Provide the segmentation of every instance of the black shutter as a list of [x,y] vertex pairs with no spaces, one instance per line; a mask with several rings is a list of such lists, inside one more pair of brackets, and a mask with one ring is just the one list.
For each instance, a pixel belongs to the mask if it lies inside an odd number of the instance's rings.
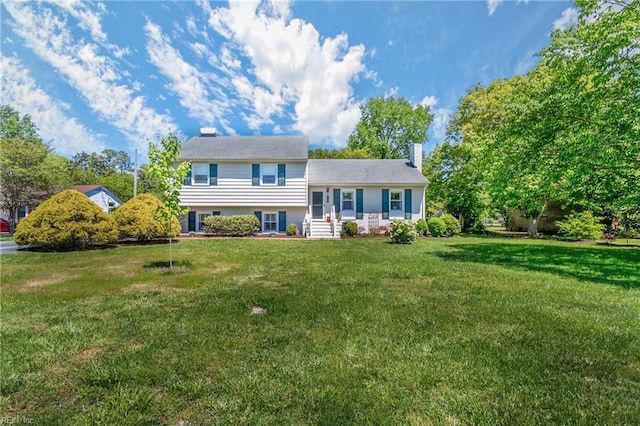
[[260,184],[260,164],[252,164],[252,185],[255,186],[259,186]]
[[254,214],[257,218],[260,223],[260,228],[262,231],[262,212],[260,211],[254,211]]
[[280,232],[285,232],[286,230],[286,211],[279,211],[278,216],[279,221],[278,230]]
[[210,164],[209,167],[209,182],[211,186],[213,186],[217,185],[217,181],[218,171],[217,164]]
[[410,220],[412,216],[412,190],[410,189],[405,189],[404,191],[404,195],[405,199],[404,201],[405,219],[406,219]]
[[382,219],[389,219],[389,189],[382,189]]
[[186,186],[191,185],[192,179],[192,172],[190,167],[187,174],[187,175],[184,180],[182,184]]
[[285,186],[286,182],[286,165],[284,164],[278,164],[278,186]]
[[190,211],[188,214],[188,232],[195,232],[196,230],[196,212],[194,211]]
[[356,219],[363,219],[363,189],[356,189]]
[[334,190],[333,188],[333,202],[335,209],[336,214],[340,213],[341,209],[341,192],[339,188],[335,188]]

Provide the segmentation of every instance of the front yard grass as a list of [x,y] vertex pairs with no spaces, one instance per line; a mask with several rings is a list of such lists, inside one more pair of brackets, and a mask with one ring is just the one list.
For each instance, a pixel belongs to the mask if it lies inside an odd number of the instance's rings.
[[[482,238],[421,239],[407,246],[390,245],[382,238],[331,241],[248,239],[185,239],[172,247],[178,270],[169,274],[162,266],[169,256],[166,245],[133,246],[71,253],[16,253],[1,256],[2,291],[0,416],[32,419],[34,424],[337,424],[635,424],[640,418],[640,249],[581,245],[554,241]],[[251,315],[253,308],[264,308],[263,315]]]

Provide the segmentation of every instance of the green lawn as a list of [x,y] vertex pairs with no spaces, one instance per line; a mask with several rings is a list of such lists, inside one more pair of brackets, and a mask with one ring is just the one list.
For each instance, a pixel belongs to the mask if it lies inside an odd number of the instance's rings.
[[[33,419],[33,424],[268,424],[573,424],[635,424],[640,418],[640,249],[532,240],[485,238],[422,239],[409,246],[396,246],[378,238],[328,241],[253,239],[198,239],[181,241],[172,248],[180,269],[172,275],[159,266],[169,258],[167,245],[132,246],[72,253],[21,253],[2,255],[1,382],[0,416]],[[253,307],[265,307],[265,315],[250,315]]]

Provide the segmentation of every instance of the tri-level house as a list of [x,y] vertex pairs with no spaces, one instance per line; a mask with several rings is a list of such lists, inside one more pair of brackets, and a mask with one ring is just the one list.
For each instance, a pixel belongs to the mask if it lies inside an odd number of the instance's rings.
[[421,172],[422,148],[418,143],[413,147],[410,158],[406,160],[356,160],[308,159],[308,139],[303,136],[218,136],[214,129],[203,128],[200,135],[190,139],[181,146],[180,161],[191,161],[191,170],[180,191],[181,206],[190,210],[182,222],[182,232],[202,232],[205,219],[210,215],[254,214],[260,220],[262,233],[284,233],[287,225],[293,222],[303,234],[312,238],[326,238],[339,237],[343,222],[356,221],[363,232],[387,225],[395,219],[424,219],[424,192],[427,182]]

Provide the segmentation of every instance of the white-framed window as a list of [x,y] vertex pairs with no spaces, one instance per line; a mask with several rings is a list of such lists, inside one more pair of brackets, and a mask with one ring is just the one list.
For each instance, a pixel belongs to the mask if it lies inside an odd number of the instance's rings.
[[263,212],[263,232],[278,232],[278,212]]
[[192,174],[193,184],[202,184],[209,185],[209,164],[194,163],[192,166]]
[[277,185],[277,164],[261,164],[261,181],[263,185]]
[[342,198],[341,203],[341,210],[345,211],[343,210],[351,211],[355,210],[355,203],[354,201],[355,199],[353,190],[342,190],[341,195]]
[[394,189],[390,190],[390,209],[393,211],[402,211],[403,209],[403,205],[402,203],[403,199],[402,190],[392,190]]
[[198,230],[200,231],[204,231],[204,227],[205,221],[207,217],[211,216],[211,213],[198,213]]

